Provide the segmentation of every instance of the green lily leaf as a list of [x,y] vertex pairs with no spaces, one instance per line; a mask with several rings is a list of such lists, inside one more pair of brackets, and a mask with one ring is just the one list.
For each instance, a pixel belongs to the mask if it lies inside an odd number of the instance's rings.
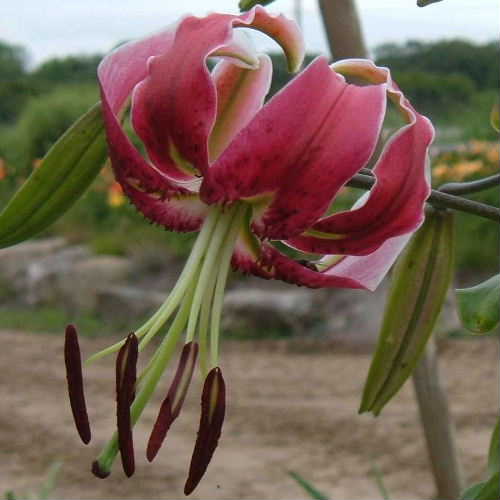
[[393,397],[408,378],[417,364],[434,327],[443,304],[451,281],[453,265],[453,219],[451,213],[436,211],[428,215],[424,224],[417,232],[398,261],[393,272],[391,288],[388,295],[381,331],[364,390],[359,412],[371,411],[377,416],[387,402]]
[[497,500],[500,496],[500,472],[498,471],[490,477],[487,481],[473,485],[464,492],[460,500]]
[[475,333],[485,333],[490,331],[496,327],[500,320],[500,311],[499,307],[500,299],[500,274],[499,274],[471,288],[460,289],[456,290],[459,312],[462,322],[467,329]]
[[0,248],[11,246],[29,238],[44,230],[68,210],[85,191],[98,174],[107,156],[107,149],[103,122],[101,114],[101,106],[98,102],[70,128],[64,134],[53,146],[44,158],[41,164],[15,194],[0,214]]
[[486,481],[474,484],[465,491],[461,496],[461,500],[495,500],[500,498],[500,418],[498,418],[496,425],[491,438],[488,457],[488,470],[490,474],[490,478]]
[[500,471],[500,418],[498,418],[491,438],[488,456],[488,468],[491,474]]
[[462,500],[476,500],[478,494],[484,486],[486,482],[481,482],[475,484],[471,486],[462,494],[461,499]]
[[291,471],[290,470],[289,474],[304,490],[308,494],[310,499],[317,500],[330,500],[327,496],[315,488],[309,481],[305,480],[302,476],[295,472]]
[[241,11],[247,11],[257,5],[267,5],[273,2],[275,0],[240,0],[238,5]]

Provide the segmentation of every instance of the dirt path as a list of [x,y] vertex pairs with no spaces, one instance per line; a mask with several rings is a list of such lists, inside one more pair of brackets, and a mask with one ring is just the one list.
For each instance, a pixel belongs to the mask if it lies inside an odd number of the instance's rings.
[[[301,353],[286,343],[225,343],[223,369],[229,391],[227,416],[219,448],[204,480],[191,498],[213,499],[246,498],[278,499],[304,498],[304,493],[287,475],[288,470],[298,471],[332,498],[345,500],[381,498],[370,472],[375,463],[381,471],[392,499],[431,498],[433,485],[410,383],[377,419],[356,413],[369,361],[368,355],[336,352],[335,346],[315,352]],[[135,431],[137,473],[132,479],[126,480],[117,463],[112,476],[105,480],[96,479],[89,473],[89,465],[114,428],[112,365],[104,361],[86,371],[88,401],[94,439],[89,447],[81,445],[74,430],[67,402],[62,353],[62,337],[1,331],[3,346],[0,356],[1,390],[0,425],[0,496],[9,488],[20,494],[35,490],[42,481],[50,464],[57,460],[65,461],[53,497],[94,499],[103,498],[180,498],[199,420],[199,386],[195,384],[181,416],[173,426],[164,447],[152,466],[143,458],[146,441],[158,407],[158,402],[152,405]],[[442,348],[442,370],[447,382],[462,460],[469,480],[481,480],[489,437],[498,407],[498,343],[494,338],[478,341],[449,341]],[[109,340],[83,339],[82,348],[87,355],[108,344]]]

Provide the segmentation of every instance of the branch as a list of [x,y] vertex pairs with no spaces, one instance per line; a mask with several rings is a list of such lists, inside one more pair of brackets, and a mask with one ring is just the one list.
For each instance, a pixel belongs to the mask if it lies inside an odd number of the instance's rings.
[[[489,205],[463,198],[437,190],[432,190],[431,194],[427,200],[428,203],[438,208],[448,208],[469,213],[495,221],[500,222],[500,209]],[[368,190],[375,184],[375,178],[368,169],[361,169],[363,173],[355,175],[347,184],[349,186]],[[368,171],[371,175],[366,175]]]
[[496,187],[500,186],[500,174],[496,174],[485,178],[474,181],[468,182],[453,182],[442,185],[438,188],[438,190],[445,193],[457,195],[470,194],[484,190],[492,187]]

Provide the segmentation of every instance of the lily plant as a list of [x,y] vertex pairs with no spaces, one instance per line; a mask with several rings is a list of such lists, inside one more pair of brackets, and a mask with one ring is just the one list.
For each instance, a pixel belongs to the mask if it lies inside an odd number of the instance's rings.
[[[98,70],[109,155],[115,175],[128,198],[147,219],[175,232],[200,231],[177,283],[152,317],[124,340],[90,357],[88,363],[116,352],[117,431],[92,466],[98,477],[107,477],[119,452],[127,477],[135,472],[132,431],[178,347],[183,345],[177,369],[163,401],[148,444],[147,459],[154,459],[173,421],[178,417],[197,364],[204,380],[200,424],[185,488],[186,495],[194,490],[206,470],[220,437],[225,410],[225,384],[221,369],[219,351],[221,314],[226,283],[230,267],[268,279],[276,279],[309,287],[341,287],[375,290],[414,231],[423,223],[425,201],[429,194],[428,149],[435,133],[428,119],[416,112],[384,68],[378,67],[368,60],[343,60],[330,65],[325,57],[318,57],[265,105],[273,67],[267,54],[258,54],[241,32],[243,28],[259,29],[282,46],[291,71],[298,71],[302,63],[305,49],[296,23],[259,6],[241,15],[211,14],[204,18],[186,17],[167,29],[142,40],[123,45],[103,59]],[[79,347],[74,327],[69,326],[66,335],[66,360],[71,403],[77,427],[84,442],[90,441],[90,429],[84,399]],[[375,186],[349,210],[332,214],[329,208],[339,191],[360,169],[372,163]],[[389,100],[400,112],[405,124],[390,137],[378,158],[374,158]],[[168,330],[141,374],[135,374],[138,355],[168,324]],[[144,144],[145,156],[134,146],[121,124],[128,111],[134,131]],[[291,258],[282,246],[318,256],[314,262]],[[212,72],[207,67],[208,57],[219,58]]]

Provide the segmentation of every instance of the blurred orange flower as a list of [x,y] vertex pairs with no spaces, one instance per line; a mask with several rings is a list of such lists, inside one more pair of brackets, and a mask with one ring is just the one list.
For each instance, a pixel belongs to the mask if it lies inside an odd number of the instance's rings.
[[8,173],[8,171],[6,163],[4,159],[2,158],[0,158],[0,180],[2,180],[6,178]]
[[118,207],[124,204],[126,200],[121,187],[118,182],[114,182],[108,187],[107,194],[107,200],[108,204],[112,207]]

